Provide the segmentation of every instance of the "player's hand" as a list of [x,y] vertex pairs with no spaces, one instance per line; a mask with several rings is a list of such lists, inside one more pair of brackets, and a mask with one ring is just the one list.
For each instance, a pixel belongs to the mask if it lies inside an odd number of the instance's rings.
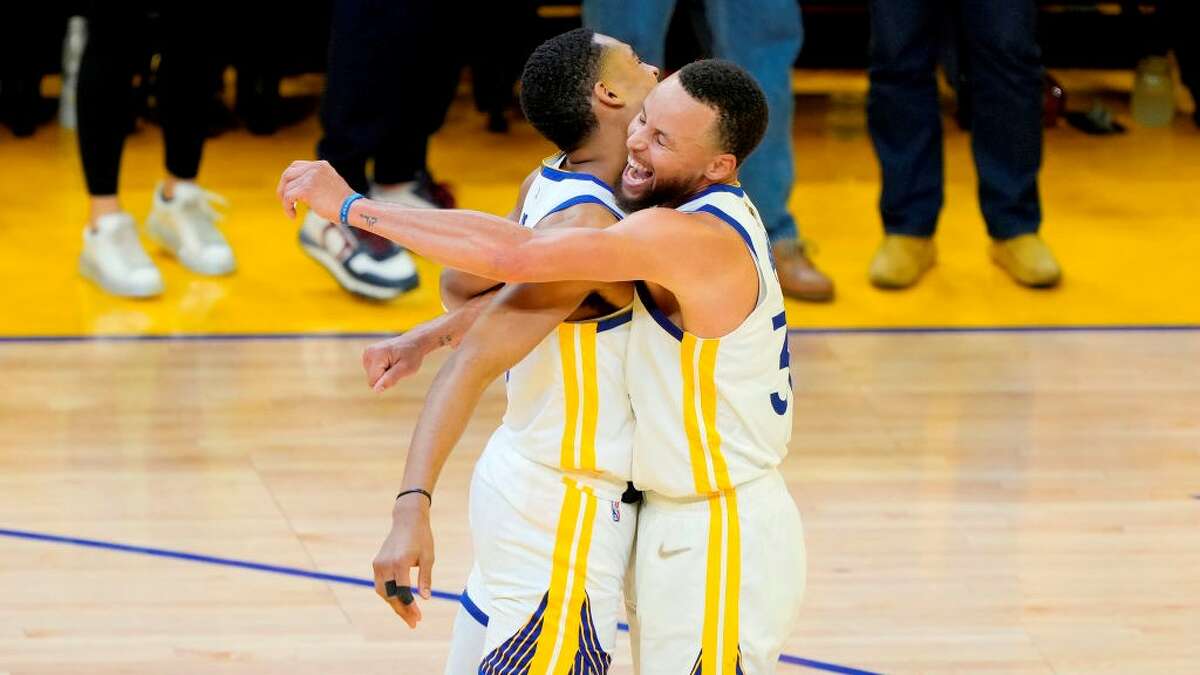
[[296,204],[303,203],[323,218],[332,222],[339,222],[340,211],[343,201],[354,192],[327,161],[294,161],[282,174],[277,187],[277,194],[287,215],[293,219],[296,215]]
[[376,392],[385,391],[400,380],[417,372],[422,364],[426,351],[421,339],[414,332],[411,332],[377,342],[367,347],[362,354],[362,364],[367,377],[368,386]]
[[[393,525],[373,563],[375,590],[380,596],[411,629],[423,618],[418,604],[411,600],[409,588],[413,586],[411,576],[413,567],[418,567],[418,581],[416,585],[422,598],[427,599],[431,598],[431,569],[434,562],[434,543],[429,518],[429,506],[425,497],[419,494],[412,494],[401,497],[393,511]],[[390,596],[387,591],[388,583],[393,581],[399,592]],[[409,604],[404,603],[404,599],[410,599]]]

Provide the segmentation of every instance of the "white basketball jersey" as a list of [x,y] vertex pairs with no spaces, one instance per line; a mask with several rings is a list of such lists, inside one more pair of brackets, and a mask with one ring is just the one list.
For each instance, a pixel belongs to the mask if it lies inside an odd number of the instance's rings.
[[771,256],[768,235],[752,203],[738,187],[722,184],[709,187],[678,208],[682,212],[705,212],[716,216],[736,230],[749,248],[760,275],[758,304],[740,326],[722,338],[700,338],[682,330],[657,307],[647,287],[639,282],[634,306],[627,362],[627,384],[636,418],[633,475],[635,487],[673,497],[708,495],[731,489],[761,476],[783,461],[792,430],[792,397],[783,296]]
[[[624,362],[630,332],[631,306],[595,320],[562,323],[507,374],[508,405],[503,421],[492,440],[504,440],[526,458],[559,469],[597,488],[599,492],[618,499],[630,477],[633,439],[633,418],[626,386]],[[609,187],[594,176],[560,170],[561,155],[548,159],[525,195],[520,223],[533,228],[547,216],[582,203],[595,203],[607,207],[619,219],[623,216]]]

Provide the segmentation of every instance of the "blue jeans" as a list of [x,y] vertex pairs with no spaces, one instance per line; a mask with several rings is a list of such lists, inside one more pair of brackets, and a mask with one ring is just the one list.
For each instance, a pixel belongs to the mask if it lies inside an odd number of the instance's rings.
[[[960,0],[964,65],[970,82],[970,119],[973,153],[978,176],[978,199],[990,236],[999,240],[1039,231],[1041,215],[1037,178],[1042,156],[1042,120],[1043,72],[1035,36],[1036,7],[1033,0]],[[886,233],[932,237],[943,201],[942,131],[934,70],[937,59],[945,4],[940,0],[869,0],[871,30],[868,111],[868,126],[882,170],[880,209]]]
[[[756,78],[764,90],[770,111],[769,125],[761,144],[747,159],[739,171],[740,181],[753,198],[772,240],[796,238],[796,223],[786,207],[794,179],[791,132],[794,104],[791,86],[791,69],[802,45],[803,31],[797,0],[705,0],[705,10],[713,44],[714,56],[738,63]],[[583,0],[583,17],[585,26],[629,43],[646,62],[663,67],[666,35],[676,0]]]

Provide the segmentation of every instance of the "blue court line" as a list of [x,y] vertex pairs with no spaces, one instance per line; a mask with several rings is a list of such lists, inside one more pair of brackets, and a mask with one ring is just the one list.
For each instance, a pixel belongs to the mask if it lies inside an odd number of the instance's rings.
[[[299,568],[266,564],[236,559],[199,554],[175,550],[131,545],[101,540],[63,536],[23,530],[0,528],[0,536],[42,542],[63,544],[193,562],[238,568],[370,588],[374,589],[374,581],[368,579],[311,571]],[[873,672],[804,658],[782,653],[779,662],[846,675],[879,675]],[[431,594],[434,598],[458,602],[461,594],[432,589]],[[628,624],[618,624],[619,630],[628,631]]]
[[[1002,333],[1163,332],[1181,332],[1200,331],[1200,324],[1090,324],[1086,325],[956,326],[898,327],[793,327],[788,330],[791,335],[886,334]],[[378,339],[395,336],[397,332],[297,332],[293,333],[203,333],[116,335],[50,335],[0,336],[0,343],[142,342],[181,341],[254,341],[316,339]]]

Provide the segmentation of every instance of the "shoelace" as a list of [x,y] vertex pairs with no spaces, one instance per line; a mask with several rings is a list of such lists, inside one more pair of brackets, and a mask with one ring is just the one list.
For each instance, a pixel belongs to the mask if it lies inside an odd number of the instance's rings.
[[151,263],[143,248],[135,227],[130,222],[118,228],[113,234],[112,239],[120,259],[134,267],[142,267]]
[[215,228],[215,224],[224,218],[224,214],[216,210],[212,204],[216,204],[223,207],[228,205],[228,201],[222,196],[214,192],[198,188],[195,196],[181,203],[181,207],[199,218],[192,222],[203,223],[202,227],[192,228],[202,243],[223,243],[223,239],[220,234]]

